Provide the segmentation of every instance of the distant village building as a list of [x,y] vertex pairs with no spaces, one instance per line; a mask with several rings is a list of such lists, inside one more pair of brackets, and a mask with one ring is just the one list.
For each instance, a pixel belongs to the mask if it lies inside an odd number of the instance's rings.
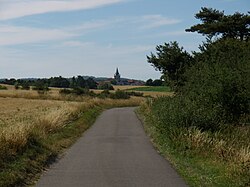
[[118,69],[117,67],[116,72],[114,75],[114,79],[119,83],[121,80],[121,76],[118,70]]
[[114,84],[119,85],[136,85],[138,86],[145,85],[145,82],[143,81],[131,79],[123,78],[121,78],[121,76],[119,72],[118,68],[116,68],[116,71],[114,75],[114,78],[110,80],[107,80],[111,82],[115,80],[116,83]]

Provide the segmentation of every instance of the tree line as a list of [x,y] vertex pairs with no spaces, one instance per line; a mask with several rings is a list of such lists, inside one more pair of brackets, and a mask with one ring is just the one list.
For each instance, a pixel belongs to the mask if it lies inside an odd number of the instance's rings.
[[48,87],[65,88],[77,88],[77,87],[89,89],[96,89],[97,87],[97,83],[94,79],[90,77],[86,79],[82,76],[80,76],[69,78],[65,78],[61,76],[57,77],[55,77],[39,79],[13,79],[15,78],[10,79],[6,79],[1,81],[1,83],[5,84],[14,85],[16,89],[24,89],[29,90],[31,86],[32,88],[38,90],[47,90],[50,88]]

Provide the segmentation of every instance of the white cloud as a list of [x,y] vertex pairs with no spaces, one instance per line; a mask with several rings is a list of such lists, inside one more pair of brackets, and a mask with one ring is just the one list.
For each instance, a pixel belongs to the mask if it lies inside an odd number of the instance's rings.
[[[178,20],[174,19],[170,19],[163,17],[159,15],[144,15],[146,16],[133,17],[113,18],[105,20],[94,20],[86,22],[76,26],[67,27],[54,29],[42,28],[26,27],[7,25],[0,25],[0,46],[12,45],[23,44],[37,43],[53,41],[69,39],[87,34],[87,33],[95,31],[99,31],[104,28],[106,29],[110,29],[117,26],[126,27],[133,27],[139,29],[149,29],[159,27],[164,25],[175,24],[179,22]],[[74,43],[70,43],[71,47],[79,45],[80,44]],[[168,33],[168,35],[177,35],[182,33]]]
[[116,23],[117,23],[121,22],[115,19],[109,19],[111,20],[105,19],[107,20],[94,20],[83,23],[79,25],[66,28],[65,29],[65,30],[76,33],[83,34],[84,34],[91,31],[97,30],[97,31],[102,28],[109,27],[115,24]]
[[[63,40],[80,36],[92,31],[97,30],[98,30],[111,24],[110,21],[100,20],[101,21],[97,21],[87,22],[82,24],[74,27],[69,27],[54,29],[39,28],[29,27],[24,27],[8,25],[0,25],[0,46],[14,45],[23,44],[37,43],[46,42],[52,41]],[[72,42],[71,45],[73,45]]]
[[25,27],[8,26],[4,25],[0,25],[0,46],[10,45],[23,44],[31,43],[35,43],[54,40],[59,40],[69,38],[77,35],[72,33],[57,29],[41,29]]
[[70,0],[72,1],[66,0],[13,0],[2,0],[0,3],[0,20],[5,20],[17,18],[30,15],[41,14],[51,12],[56,12],[69,11],[80,10],[97,8],[98,7],[116,3],[124,1],[125,0]]
[[161,15],[146,15],[140,18],[140,22],[144,22],[144,25],[141,27],[144,29],[149,29],[163,26],[168,25],[176,24],[181,22],[181,20],[170,18],[164,17]]

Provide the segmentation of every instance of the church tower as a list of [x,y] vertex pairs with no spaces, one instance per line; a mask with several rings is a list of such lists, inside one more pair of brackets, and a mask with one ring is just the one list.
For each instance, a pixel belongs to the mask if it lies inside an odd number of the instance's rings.
[[116,72],[114,75],[114,79],[118,82],[120,82],[121,76],[118,70],[118,69],[117,67]]

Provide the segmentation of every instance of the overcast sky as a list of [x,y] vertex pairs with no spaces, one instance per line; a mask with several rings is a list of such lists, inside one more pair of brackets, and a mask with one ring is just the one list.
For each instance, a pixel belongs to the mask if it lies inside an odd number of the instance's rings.
[[247,13],[250,9],[250,0],[244,0],[155,0],[0,0],[0,78],[17,78],[62,76],[67,77],[79,75],[90,75],[100,77],[112,77],[117,67],[123,77],[145,80],[149,78],[159,78],[160,74],[147,62],[146,56],[155,51],[156,46],[165,42],[176,41],[188,51],[197,50],[198,46],[205,38],[196,33],[186,33],[185,29],[199,22],[193,16],[203,7],[210,7],[225,11],[225,14],[231,14],[237,11],[243,13]]

